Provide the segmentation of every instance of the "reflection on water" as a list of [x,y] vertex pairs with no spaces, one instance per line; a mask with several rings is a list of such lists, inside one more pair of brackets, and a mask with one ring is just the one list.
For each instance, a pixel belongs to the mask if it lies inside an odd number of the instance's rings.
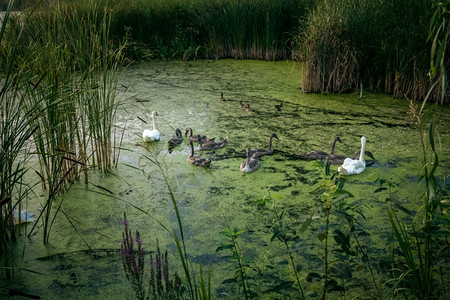
[[[176,217],[162,176],[155,166],[155,161],[161,164],[174,191],[183,222],[189,257],[193,262],[211,266],[213,287],[231,293],[221,282],[233,275],[232,264],[214,250],[227,241],[219,232],[225,228],[247,230],[239,240],[246,261],[256,268],[276,263],[277,258],[287,255],[279,242],[271,242],[273,218],[270,207],[290,207],[289,219],[292,224],[311,214],[315,205],[313,191],[317,186],[312,180],[319,171],[311,162],[299,160],[297,155],[315,149],[328,151],[336,134],[343,141],[336,146],[336,153],[351,155],[360,148],[360,136],[367,136],[367,147],[377,159],[362,174],[348,177],[345,188],[351,192],[365,217],[362,225],[371,235],[365,240],[372,255],[382,255],[390,231],[384,202],[387,194],[373,192],[378,186],[378,177],[400,183],[394,198],[415,213],[421,204],[418,198],[422,187],[415,182],[420,174],[421,160],[420,141],[405,100],[395,100],[388,96],[365,93],[360,101],[358,92],[342,95],[302,95],[298,66],[290,62],[272,62],[221,60],[222,61],[156,62],[129,67],[120,78],[122,106],[118,113],[118,126],[126,126],[119,165],[114,175],[93,174],[90,186],[77,182],[61,200],[62,205],[51,232],[49,245],[43,246],[40,229],[25,243],[17,243],[17,265],[40,273],[20,272],[11,286],[47,298],[116,298],[120,295],[132,299],[134,295],[123,273],[119,255],[112,250],[120,248],[122,213],[126,212],[132,230],[139,230],[146,250],[154,250],[157,238],[162,249],[168,249],[172,265],[180,267],[171,233],[163,229],[160,224],[177,231]],[[226,147],[212,151],[196,152],[213,160],[209,169],[191,166],[186,160],[190,152],[187,139],[169,151],[167,142],[179,127],[183,133],[186,127],[192,127],[194,131],[217,139],[230,138]],[[293,244],[294,254],[303,270],[319,272],[317,229],[324,225],[319,221]],[[280,140],[273,140],[274,154],[260,158],[260,169],[250,174],[240,172],[239,167],[244,158],[241,152],[248,148],[268,148],[268,137],[275,132]],[[143,144],[141,136],[145,128],[152,129],[147,114],[157,110],[156,125],[162,140],[152,144]],[[446,173],[449,168],[449,128],[442,125],[439,129],[442,144],[441,163]],[[449,124],[450,113],[446,108],[441,117],[441,124]],[[254,203],[265,197],[274,199],[264,207]],[[36,199],[28,199],[29,207],[40,209]],[[105,187],[114,193],[111,197],[95,186]],[[96,256],[89,255],[84,250],[95,249]],[[220,101],[222,91],[226,100]],[[246,109],[246,103],[254,110]],[[22,262],[22,250],[26,254]]]

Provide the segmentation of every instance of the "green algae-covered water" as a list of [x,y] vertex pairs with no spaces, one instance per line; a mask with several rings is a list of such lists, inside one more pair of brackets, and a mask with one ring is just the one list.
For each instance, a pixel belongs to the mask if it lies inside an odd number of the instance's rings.
[[[360,149],[360,139],[363,134],[367,139],[367,148],[377,159],[361,174],[348,177],[344,188],[355,196],[346,200],[360,210],[359,225],[370,234],[362,240],[371,259],[382,261],[389,257],[389,244],[392,240],[385,201],[390,196],[386,191],[375,193],[381,178],[395,183],[392,200],[411,211],[413,216],[420,211],[423,185],[418,184],[423,157],[419,135],[407,101],[393,99],[389,96],[365,92],[361,100],[358,93],[335,95],[313,95],[301,93],[299,65],[291,62],[275,62],[220,60],[221,61],[153,62],[131,66],[119,76],[118,136],[123,136],[118,165],[113,174],[90,173],[90,184],[75,183],[67,194],[58,199],[61,208],[52,227],[49,245],[42,245],[42,228],[40,222],[30,239],[21,239],[13,248],[17,265],[27,270],[16,272],[14,279],[1,285],[48,299],[134,299],[134,293],[125,276],[119,253],[123,227],[121,220],[125,211],[132,231],[139,230],[146,250],[154,250],[157,238],[162,249],[167,249],[173,270],[183,274],[173,237],[161,225],[178,232],[177,218],[163,176],[154,161],[161,165],[176,199],[183,225],[188,256],[197,272],[199,263],[210,268],[214,294],[218,297],[229,298],[237,294],[238,284],[221,284],[224,280],[233,277],[236,262],[223,258],[231,252],[216,252],[217,247],[230,243],[220,232],[227,228],[238,231],[245,230],[237,239],[250,274],[266,279],[257,281],[251,288],[259,294],[271,285],[295,279],[289,264],[285,245],[276,239],[271,242],[276,216],[284,209],[289,209],[285,220],[291,229],[299,230],[302,221],[319,209],[314,192],[318,185],[315,180],[324,171],[312,163],[300,160],[297,155],[315,149],[329,151],[334,137],[339,136],[343,142],[336,145],[336,153],[350,155]],[[325,221],[318,218],[290,244],[304,286],[308,286],[305,276],[311,272],[322,272],[322,244],[318,238]],[[167,143],[177,127],[183,131],[188,127],[209,137],[230,139],[226,147],[214,151],[196,152],[212,160],[210,168],[194,167],[185,161],[190,152],[185,138],[182,145],[168,151]],[[440,174],[447,174],[450,167],[450,110],[445,107],[440,112],[438,127],[439,139]],[[244,158],[240,153],[248,147],[267,148],[270,134],[275,132],[280,140],[273,140],[274,154],[260,159],[260,169],[247,175],[239,171],[239,167]],[[145,144],[141,137],[143,129],[152,127],[147,114],[157,110],[156,127],[162,135],[159,142]],[[38,193],[27,200],[29,209],[37,213],[45,198]],[[348,292],[352,297],[364,293],[361,286]],[[330,226],[334,229],[346,226],[335,218]],[[249,111],[240,107],[240,101],[250,104],[254,111]],[[354,271],[353,277],[366,277],[366,270]],[[260,199],[266,199],[266,205],[255,205]],[[23,231],[29,230],[33,224],[22,225]],[[221,91],[227,101],[219,101]],[[281,104],[281,111],[274,107]]]

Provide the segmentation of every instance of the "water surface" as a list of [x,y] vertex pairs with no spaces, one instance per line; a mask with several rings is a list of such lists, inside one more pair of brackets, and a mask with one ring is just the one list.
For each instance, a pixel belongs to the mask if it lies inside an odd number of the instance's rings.
[[[366,93],[358,100],[359,92],[339,95],[314,95],[301,93],[299,65],[289,62],[274,62],[219,60],[221,61],[153,62],[131,66],[121,74],[119,90],[118,132],[125,127],[119,164],[114,175],[91,174],[91,184],[75,183],[69,192],[61,198],[63,213],[59,213],[52,228],[49,245],[43,246],[41,226],[26,242],[19,242],[16,248],[17,260],[20,266],[40,273],[20,272],[8,286],[49,299],[70,298],[96,299],[100,297],[132,299],[134,294],[123,274],[119,253],[122,228],[121,219],[125,211],[132,230],[139,230],[146,249],[154,251],[157,238],[162,249],[168,249],[171,262],[181,272],[174,243],[170,235],[159,223],[172,230],[177,230],[176,216],[161,174],[150,159],[162,163],[177,201],[184,227],[187,249],[191,261],[211,267],[213,285],[218,294],[233,294],[234,288],[220,283],[233,275],[234,262],[228,262],[216,248],[228,242],[219,232],[226,228],[248,231],[238,238],[244,257],[254,270],[265,270],[266,265],[274,265],[285,280],[293,280],[289,267],[277,264],[280,259],[287,259],[283,244],[271,240],[274,214],[270,204],[260,209],[253,203],[263,197],[275,199],[275,211],[290,207],[288,222],[294,226],[318,208],[312,193],[317,187],[313,180],[321,170],[309,162],[299,160],[296,155],[315,149],[329,151],[334,136],[340,136],[343,143],[336,146],[336,153],[349,155],[360,149],[360,136],[367,136],[367,147],[375,156],[376,162],[359,175],[348,177],[345,188],[351,192],[365,218],[360,218],[363,227],[372,234],[364,242],[370,246],[368,252],[373,257],[384,257],[390,235],[385,199],[389,196],[386,192],[374,194],[379,177],[399,184],[394,191],[394,200],[416,213],[420,209],[423,187],[417,183],[422,163],[420,138],[406,101],[379,94]],[[212,159],[211,168],[193,167],[185,161],[190,151],[186,142],[169,153],[166,142],[174,135],[174,129],[179,128],[184,132],[185,127],[192,127],[195,132],[218,138],[229,137],[227,147],[215,151],[198,153]],[[310,272],[320,272],[317,254],[321,244],[317,237],[324,221],[318,220],[292,246],[303,276]],[[259,171],[249,174],[240,173],[239,166],[244,159],[239,153],[248,147],[267,148],[270,133],[276,133],[280,140],[274,140],[275,155],[261,158]],[[440,114],[438,127],[441,146],[439,153],[442,173],[447,173],[450,167],[449,110],[445,107]],[[143,129],[151,127],[147,114],[157,110],[156,126],[161,134],[161,142],[144,144],[141,138]],[[28,206],[37,211],[45,199],[28,199]],[[85,253],[89,249],[108,249],[112,251],[99,251],[97,257]],[[239,106],[240,101],[250,104],[254,111],[250,112]],[[106,187],[114,195],[108,196],[94,185]],[[219,100],[222,91],[227,101]],[[274,108],[282,102],[281,112]]]

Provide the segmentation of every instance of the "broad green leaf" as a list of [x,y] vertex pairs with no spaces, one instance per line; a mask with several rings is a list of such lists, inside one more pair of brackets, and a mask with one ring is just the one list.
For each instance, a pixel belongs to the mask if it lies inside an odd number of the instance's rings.
[[330,267],[330,269],[334,276],[345,280],[349,280],[352,278],[352,274],[349,268],[346,264],[342,263],[336,263]]

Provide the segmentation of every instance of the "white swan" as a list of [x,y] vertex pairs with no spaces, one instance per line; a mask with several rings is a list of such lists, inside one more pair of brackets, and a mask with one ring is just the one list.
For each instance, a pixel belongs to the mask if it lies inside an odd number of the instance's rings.
[[355,160],[350,158],[346,158],[343,163],[341,167],[338,168],[339,173],[342,175],[349,175],[358,174],[364,171],[366,166],[365,160],[364,158],[366,142],[366,139],[363,135],[361,138],[361,150],[359,160]]
[[159,116],[158,115],[157,112],[153,111],[151,114],[153,129],[151,130],[145,129],[143,132],[142,136],[145,142],[159,141],[160,139],[160,134],[155,125],[155,115]]
[[26,223],[33,222],[35,219],[35,214],[30,212],[26,210],[22,210],[19,215],[19,212],[17,208],[15,209],[14,210],[13,216],[14,218],[14,222],[18,224],[20,219],[20,223]]

